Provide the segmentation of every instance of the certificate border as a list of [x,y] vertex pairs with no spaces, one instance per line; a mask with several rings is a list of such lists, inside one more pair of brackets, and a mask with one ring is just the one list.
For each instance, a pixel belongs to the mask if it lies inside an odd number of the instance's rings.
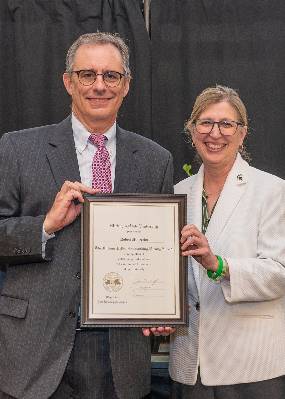
[[[180,232],[186,223],[186,198],[186,194],[161,194],[157,195],[149,194],[98,194],[94,195],[85,195],[81,220],[81,293],[80,322],[81,328],[108,327],[141,327],[161,325],[171,326],[174,325],[187,325],[188,321],[187,278],[187,259],[181,255],[180,250],[179,261],[179,284],[178,291],[179,301],[180,317],[154,318],[94,318],[89,317],[89,311],[90,299],[89,294],[90,272],[90,213],[91,203],[95,202],[100,204],[100,202],[120,202],[150,204],[167,204],[178,203],[178,227]],[[180,237],[177,237],[178,241],[180,241]]]

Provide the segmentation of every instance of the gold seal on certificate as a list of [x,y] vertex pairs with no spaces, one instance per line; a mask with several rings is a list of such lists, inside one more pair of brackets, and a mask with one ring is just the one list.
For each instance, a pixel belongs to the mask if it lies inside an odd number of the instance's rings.
[[187,321],[187,270],[185,259],[181,256],[180,247],[180,231],[186,223],[186,195],[162,195],[108,194],[104,195],[86,196],[83,208],[82,223],[82,284],[81,327],[106,326],[140,326],[163,325],[185,325]]
[[109,272],[111,273],[107,273],[103,278],[103,285],[106,290],[110,292],[114,292],[118,291],[122,288],[123,284],[123,280],[121,276],[117,273],[113,272]]

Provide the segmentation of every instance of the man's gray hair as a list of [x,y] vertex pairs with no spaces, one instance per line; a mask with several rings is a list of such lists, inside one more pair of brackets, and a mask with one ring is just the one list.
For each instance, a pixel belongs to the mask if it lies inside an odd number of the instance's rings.
[[117,48],[121,54],[124,73],[129,76],[131,75],[129,64],[129,51],[128,47],[122,38],[118,34],[114,34],[107,32],[97,32],[95,33],[89,33],[81,35],[76,41],[72,44],[67,53],[66,60],[66,72],[71,73],[73,68],[75,55],[79,47],[83,45],[103,45],[110,44]]

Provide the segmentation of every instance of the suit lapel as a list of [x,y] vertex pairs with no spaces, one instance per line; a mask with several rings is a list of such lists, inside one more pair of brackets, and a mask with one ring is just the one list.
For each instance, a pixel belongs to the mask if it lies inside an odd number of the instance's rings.
[[69,117],[57,125],[56,124],[54,129],[48,138],[48,141],[46,154],[54,177],[57,185],[59,189],[60,189],[65,180],[76,181],[81,181],[78,163],[76,153],[71,122],[71,118]]
[[129,133],[117,126],[116,137],[116,161],[115,176],[114,193],[136,193],[138,185],[138,166],[135,159],[135,155],[138,149],[130,140]]
[[249,165],[243,160],[239,154],[227,178],[223,189],[209,223],[206,233],[210,246],[217,250],[218,246],[217,243],[222,232],[226,226],[230,221],[231,216],[241,199],[247,187]]

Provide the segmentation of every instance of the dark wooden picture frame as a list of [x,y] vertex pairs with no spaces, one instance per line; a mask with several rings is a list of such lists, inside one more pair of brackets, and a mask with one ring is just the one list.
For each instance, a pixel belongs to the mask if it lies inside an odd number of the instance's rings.
[[[137,327],[163,325],[186,325],[188,320],[187,293],[187,275],[186,258],[181,255],[180,246],[180,233],[182,228],[186,223],[186,195],[182,194],[176,195],[161,194],[157,195],[145,194],[101,194],[96,196],[86,195],[82,213],[82,266],[81,313],[81,328],[100,326],[110,327],[115,326]],[[95,252],[99,250],[105,255],[109,254],[109,249],[113,249],[108,247],[108,252],[105,245],[100,247],[95,241],[94,236],[101,239],[101,232],[106,226],[100,224],[100,215],[108,209],[112,211],[115,206],[116,213],[109,212],[115,216],[127,211],[129,215],[133,209],[135,217],[131,222],[131,227],[152,228],[150,224],[141,226],[142,212],[166,212],[174,218],[169,222],[174,229],[170,234],[173,238],[173,244],[176,248],[171,248],[175,258],[173,275],[176,275],[171,282],[174,288],[172,292],[174,313],[159,314],[140,313],[140,309],[133,313],[121,314],[121,312],[101,315],[93,312],[94,303],[103,303],[99,297],[98,290],[93,287],[94,281],[102,281],[102,268],[107,267],[96,260]],[[124,290],[125,279],[121,278],[119,273],[106,273],[107,278],[102,283],[106,291],[111,288],[115,291]],[[116,309],[117,293],[112,293],[105,298],[116,298],[107,301],[108,305],[103,304],[98,306],[107,306]],[[152,280],[151,273],[133,271],[138,270],[131,266],[130,271],[124,273],[149,273],[143,282],[153,281],[157,284],[157,279]],[[152,286],[143,287],[146,291],[146,300],[150,300],[147,296],[148,292],[155,292]],[[109,224],[111,230],[114,226],[126,228],[115,221]],[[119,262],[110,265],[110,270],[117,271]],[[95,222],[92,221],[96,213],[96,221],[97,235],[93,233]],[[131,251],[130,248],[120,247],[114,249]],[[148,270],[156,266],[150,264]],[[152,250],[153,246],[143,248]],[[97,280],[96,273],[101,275]],[[163,245],[162,252],[167,249]],[[159,229],[161,227],[156,225],[155,228]],[[134,219],[138,218],[139,222]]]

